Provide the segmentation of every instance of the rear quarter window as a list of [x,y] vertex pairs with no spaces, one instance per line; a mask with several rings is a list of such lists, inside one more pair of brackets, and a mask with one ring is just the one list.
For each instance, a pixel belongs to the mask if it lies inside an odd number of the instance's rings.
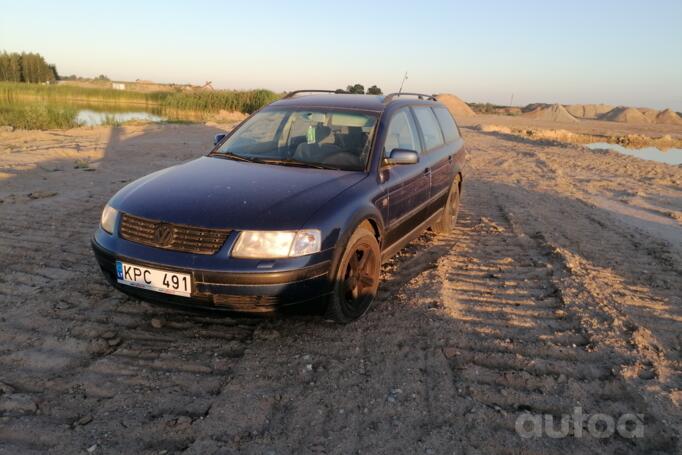
[[415,115],[420,126],[424,137],[426,151],[439,146],[443,145],[444,141],[442,132],[434,113],[430,107],[425,106],[423,107],[414,107]]
[[447,143],[457,140],[460,136],[458,129],[454,120],[451,114],[446,108],[442,107],[436,107],[433,109],[444,135],[445,139]]

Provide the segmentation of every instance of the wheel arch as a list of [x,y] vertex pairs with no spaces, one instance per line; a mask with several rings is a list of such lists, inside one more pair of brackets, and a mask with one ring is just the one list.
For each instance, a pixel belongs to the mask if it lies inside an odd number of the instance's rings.
[[346,224],[339,237],[337,243],[340,247],[335,250],[332,262],[332,270],[336,272],[341,258],[347,246],[348,242],[356,230],[362,226],[364,226],[373,233],[379,244],[380,250],[383,251],[384,225],[379,213],[374,213],[376,207],[372,207],[356,211]]
[[382,229],[381,229],[378,221],[372,217],[366,217],[356,228],[356,229],[362,226],[366,227],[373,232],[375,237],[377,240],[380,246],[382,245],[383,235]]

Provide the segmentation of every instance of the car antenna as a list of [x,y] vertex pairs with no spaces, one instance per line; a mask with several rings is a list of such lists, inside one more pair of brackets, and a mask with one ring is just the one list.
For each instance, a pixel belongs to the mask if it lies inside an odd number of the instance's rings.
[[402,80],[400,88],[398,93],[399,95],[402,91],[405,80],[409,79],[408,78],[408,74],[407,71],[406,71]]

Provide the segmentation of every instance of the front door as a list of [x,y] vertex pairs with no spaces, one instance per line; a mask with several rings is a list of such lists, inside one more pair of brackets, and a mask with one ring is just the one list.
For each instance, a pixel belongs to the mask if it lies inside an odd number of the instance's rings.
[[[390,245],[411,231],[418,223],[419,217],[414,215],[424,208],[430,196],[431,177],[429,168],[420,163],[409,165],[395,165],[382,170],[383,181],[388,195],[388,207],[386,244]],[[395,148],[413,150],[421,153],[422,147],[412,114],[408,108],[404,108],[394,113],[390,121],[383,151],[386,156]]]

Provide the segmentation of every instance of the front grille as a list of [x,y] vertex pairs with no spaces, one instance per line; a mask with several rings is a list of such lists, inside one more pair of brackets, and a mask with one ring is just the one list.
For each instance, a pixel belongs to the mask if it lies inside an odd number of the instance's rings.
[[277,305],[279,302],[279,298],[275,296],[261,296],[239,295],[233,295],[217,294],[213,296],[213,301],[216,306],[222,306],[234,309],[243,309],[245,310],[254,307],[265,307]]
[[[213,229],[165,223],[160,221],[155,221],[133,216],[125,213],[122,216],[119,233],[121,237],[129,241],[159,248],[190,253],[210,255],[215,253],[221,248],[230,232],[226,229]],[[160,230],[164,230],[163,235],[159,235]]]
[[275,296],[257,296],[235,295],[228,295],[221,294],[213,296],[214,307],[232,311],[254,313],[259,313],[263,314],[275,311],[276,307],[280,302],[279,298]]

